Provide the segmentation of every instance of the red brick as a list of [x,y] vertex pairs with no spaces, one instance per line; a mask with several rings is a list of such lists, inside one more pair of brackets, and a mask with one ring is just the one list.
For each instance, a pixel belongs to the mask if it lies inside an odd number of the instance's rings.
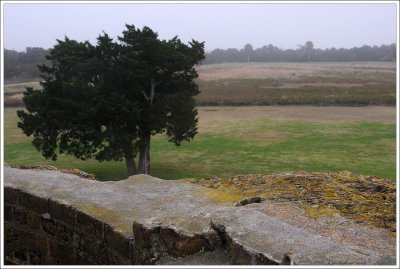
[[72,243],[73,239],[73,230],[65,224],[52,219],[48,219],[42,218],[42,223],[43,231],[48,234],[52,236],[60,239],[66,242],[68,242]]
[[101,249],[105,247],[102,241],[96,237],[93,236],[89,234],[80,234],[79,237],[79,249],[83,250],[93,257],[97,257],[97,256],[101,251]]
[[95,260],[87,253],[83,251],[79,251],[77,254],[77,264],[80,265],[92,265],[97,264],[93,261]]
[[29,193],[20,191],[19,196],[19,203],[20,205],[30,209],[39,214],[42,214],[48,212],[48,198],[38,197]]
[[57,239],[58,238],[50,238],[48,239],[49,245],[49,251],[52,258],[53,258],[54,264],[63,265],[72,265],[77,264],[77,250],[70,244]]
[[9,204],[18,205],[18,190],[11,187],[4,187],[4,202]]
[[145,260],[142,251],[135,247],[135,248],[132,249],[132,254],[131,258],[132,264],[136,265],[140,265],[144,264]]
[[76,213],[76,225],[79,230],[80,233],[84,233],[91,234],[95,236],[100,239],[103,239],[103,233],[104,235],[103,226],[103,222],[88,215],[82,212],[78,211]]
[[130,265],[130,260],[128,257],[128,259],[120,255],[121,254],[113,250],[109,249],[108,254],[108,258],[109,264],[114,265]]
[[36,230],[40,230],[41,226],[41,217],[34,212],[32,211],[27,211],[26,220],[26,224],[31,228]]
[[49,212],[52,218],[63,222],[71,226],[75,226],[75,216],[76,212],[75,208],[72,207],[68,205],[62,204],[58,202],[51,199],[49,199],[48,202],[49,208]]
[[14,255],[14,251],[16,250],[18,242],[19,236],[19,231],[15,229],[13,224],[6,221],[4,223],[4,256],[9,257],[15,256]]
[[13,221],[13,207],[9,205],[4,205],[3,210],[4,208],[4,220],[7,221],[11,221],[9,222]]
[[34,265],[41,265],[45,262],[44,261],[43,257],[44,258],[41,253],[35,250],[29,250],[28,253],[29,264]]
[[44,257],[47,256],[48,252],[47,236],[45,234],[37,232],[33,232],[35,233],[27,233],[26,238],[26,245],[29,251],[33,251],[37,252],[40,257]]
[[27,210],[23,208],[19,207],[15,207],[13,211],[13,215],[14,221],[15,222],[22,225],[25,225],[26,223]]
[[129,245],[132,240],[133,243],[134,239],[133,238],[129,238],[118,232],[108,225],[106,225],[105,230],[105,239],[107,247],[108,247],[114,250],[119,253],[124,257],[128,259],[130,255],[129,250]]

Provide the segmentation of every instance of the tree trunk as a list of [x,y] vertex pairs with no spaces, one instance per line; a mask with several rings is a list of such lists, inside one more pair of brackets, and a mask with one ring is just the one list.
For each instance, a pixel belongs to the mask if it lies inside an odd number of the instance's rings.
[[[139,146],[139,173],[148,174],[150,173],[150,134],[148,134],[141,138],[141,142]],[[143,90],[143,94],[145,98],[145,99],[149,101],[149,106],[152,107],[154,102],[156,86],[163,82],[161,81],[156,81],[154,77],[150,77],[150,92],[148,96]]]
[[132,157],[134,156],[125,156],[125,161],[129,176],[136,174],[137,171],[134,158]]
[[151,173],[150,172],[150,135],[147,135],[149,136],[144,137],[142,141],[140,146],[139,159],[139,169],[140,173],[147,174]]

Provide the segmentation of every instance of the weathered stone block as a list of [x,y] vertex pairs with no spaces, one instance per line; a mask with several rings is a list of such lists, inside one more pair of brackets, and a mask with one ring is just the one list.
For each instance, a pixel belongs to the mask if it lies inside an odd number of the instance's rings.
[[194,254],[201,251],[210,250],[210,246],[205,238],[199,235],[190,236],[186,236],[181,234],[179,234],[175,231],[169,228],[164,228],[166,229],[161,229],[160,234],[160,238],[166,245],[168,251],[170,255],[177,256],[185,256]]
[[75,226],[75,219],[76,209],[68,205],[62,204],[54,200],[50,199],[48,201],[49,208],[49,212],[52,218],[63,222],[71,226]]
[[260,253],[257,253],[255,256],[255,261],[257,265],[278,265],[280,264],[276,262],[270,259],[269,259],[265,256]]
[[10,187],[4,187],[4,202],[9,204],[18,205],[18,190]]
[[227,241],[227,243],[231,258],[232,264],[239,265],[277,265],[279,264],[274,261],[269,259],[263,255],[259,253],[255,253],[250,250],[245,249],[243,246],[234,241],[230,238],[228,236]]
[[42,214],[48,212],[48,199],[46,198],[38,197],[28,193],[20,191],[19,196],[19,204],[24,207],[28,208],[39,214]]
[[233,264],[238,265],[254,265],[255,263],[255,261],[249,253],[244,250],[242,246],[235,244],[233,245],[231,245],[230,250],[231,257]]
[[82,212],[78,211],[76,213],[76,223],[78,230],[79,228],[80,233],[86,233],[91,234],[95,236],[100,239],[103,239],[104,232],[103,229],[103,222],[88,215]]
[[151,247],[151,243],[152,243],[150,238],[152,234],[159,234],[160,230],[160,227],[157,227],[149,229],[145,227],[140,223],[134,222],[133,225],[133,231],[135,243],[137,245],[141,248],[147,248]]

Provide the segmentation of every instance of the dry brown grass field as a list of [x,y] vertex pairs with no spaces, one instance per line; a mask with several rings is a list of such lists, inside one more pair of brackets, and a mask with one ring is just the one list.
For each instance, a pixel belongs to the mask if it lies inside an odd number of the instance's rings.
[[391,74],[392,76],[395,71],[395,63],[391,62],[328,62],[294,63],[290,62],[286,63],[275,62],[273,63],[233,63],[217,64],[203,65],[198,68],[200,80],[209,81],[227,79],[257,79],[280,78],[287,78],[292,76],[296,77],[305,76],[346,76],[358,73],[362,75]]
[[198,81],[201,92],[197,98],[199,105],[342,105],[346,106],[363,105],[396,105],[396,64],[391,62],[349,62],[339,63],[234,63],[205,65],[198,67],[199,76]]
[[[396,102],[396,65],[392,62],[346,62],[340,63],[335,62],[331,63],[234,63],[203,65],[198,67],[199,77],[197,81],[201,92],[196,98],[199,105],[311,105],[335,105],[348,106],[371,105],[389,105],[394,106]],[[16,106],[21,105],[22,93],[26,87],[40,88],[38,82],[5,85],[4,101],[6,106]]]
[[210,123],[218,121],[238,121],[242,120],[247,121],[267,119],[294,121],[300,121],[320,123],[322,122],[329,123],[366,121],[371,122],[375,122],[387,124],[396,124],[396,108],[391,106],[374,106],[352,107],[337,107],[331,106],[327,107],[315,106],[240,106],[209,107],[205,106],[198,108],[199,118],[199,123],[200,131],[207,131],[210,127]]

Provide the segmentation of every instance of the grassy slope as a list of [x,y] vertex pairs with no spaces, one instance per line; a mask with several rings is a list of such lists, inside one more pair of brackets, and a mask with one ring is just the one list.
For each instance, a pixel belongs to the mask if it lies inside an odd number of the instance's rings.
[[[395,179],[395,125],[370,122],[346,122],[312,123],[308,122],[264,119],[252,120],[222,120],[208,122],[194,141],[184,144],[180,147],[176,147],[160,135],[153,138],[151,151],[153,175],[165,179],[190,178],[200,178],[216,176],[227,176],[252,173],[267,173],[275,171],[295,171],[300,170],[329,172],[347,170],[367,175],[376,175],[381,177]],[[16,126],[17,118],[15,114],[16,108],[5,108],[5,161],[12,165],[50,163],[60,168],[75,167],[87,172],[95,174],[103,180],[114,180],[126,177],[124,162],[104,162],[100,164],[94,160],[80,161],[71,156],[60,156],[57,162],[47,161],[36,151],[29,141]]]

